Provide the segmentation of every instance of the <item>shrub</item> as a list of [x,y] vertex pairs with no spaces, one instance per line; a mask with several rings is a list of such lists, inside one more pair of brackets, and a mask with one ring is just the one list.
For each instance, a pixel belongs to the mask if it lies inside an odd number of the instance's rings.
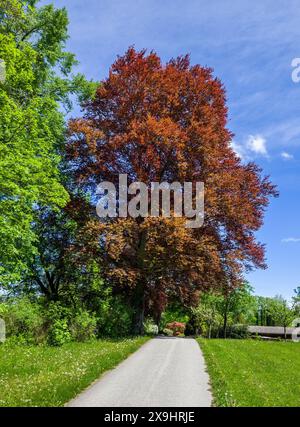
[[125,303],[121,296],[113,296],[108,302],[108,304],[105,310],[102,309],[97,312],[97,320],[98,333],[101,338],[106,336],[115,338],[116,337],[120,337],[127,336],[131,334],[133,312],[132,307]]
[[248,330],[248,326],[246,325],[233,325],[228,328],[227,335],[228,338],[238,339],[242,339],[249,338],[250,336],[250,334]]
[[6,336],[9,338],[13,336],[16,343],[19,342],[23,344],[38,344],[46,341],[46,332],[44,321],[44,315],[42,306],[36,301],[32,301],[27,296],[22,298],[14,298],[5,303],[0,304],[0,316],[5,321],[6,327]]
[[72,317],[72,310],[64,306],[58,302],[51,302],[48,306],[46,312],[46,318],[48,333],[47,341],[49,345],[60,346],[72,340],[72,336],[70,332],[69,327],[70,321]]
[[[226,330],[226,336],[227,338],[238,339],[245,339],[250,337],[250,335],[248,331],[248,326],[246,325],[241,324],[238,324],[234,325],[228,325],[227,329]],[[224,338],[224,332],[222,327],[214,327],[211,332],[211,338]]]
[[49,329],[48,332],[48,344],[56,346],[62,345],[72,340],[84,342],[96,337],[97,327],[97,319],[95,314],[83,309],[76,310],[65,306],[58,302],[49,304],[47,311],[47,321]]
[[173,336],[177,336],[184,333],[185,328],[185,324],[180,322],[173,321],[173,322],[168,323],[166,326],[166,328],[173,331]]
[[94,314],[91,314],[90,312],[80,309],[72,319],[71,322],[70,330],[72,338],[77,341],[84,342],[92,339],[96,337],[97,325],[97,319]]
[[194,318],[190,318],[188,322],[186,324],[185,330],[184,332],[186,336],[188,336],[197,335],[197,325],[195,321],[194,322]]
[[165,336],[173,336],[173,331],[170,329],[164,328],[162,332]]
[[189,319],[189,313],[186,309],[182,308],[179,304],[173,304],[175,303],[168,305],[167,309],[162,313],[161,318],[161,323],[162,327],[166,328],[166,325],[173,322],[173,319],[177,319],[178,322],[182,323],[186,323]]
[[158,333],[158,327],[154,322],[152,318],[149,318],[145,320],[144,324],[144,328],[145,334],[150,335],[157,335]]
[[49,330],[48,335],[48,344],[54,346],[60,346],[72,340],[72,338],[71,334],[69,330],[68,323],[67,319],[59,319],[54,321]]

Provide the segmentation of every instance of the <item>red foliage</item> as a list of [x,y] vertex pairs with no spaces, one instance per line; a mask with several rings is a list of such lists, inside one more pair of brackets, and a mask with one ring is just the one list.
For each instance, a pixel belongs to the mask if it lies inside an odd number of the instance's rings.
[[219,80],[213,77],[212,70],[199,65],[191,66],[188,55],[174,59],[164,65],[155,53],[138,52],[131,48],[112,65],[108,78],[99,85],[95,99],[87,104],[85,117],[70,121],[69,132],[68,155],[77,183],[83,191],[94,191],[97,184],[105,179],[118,185],[119,173],[128,173],[129,183],[139,180],[148,184],[152,181],[189,182],[203,181],[205,185],[205,221],[203,227],[196,229],[185,229],[185,219],[178,218],[114,219],[101,224],[102,261],[107,275],[118,289],[134,290],[134,304],[138,301],[140,309],[159,313],[170,299],[180,299],[184,305],[190,305],[197,301],[199,291],[213,287],[220,288],[238,286],[244,270],[256,267],[265,268],[264,248],[255,238],[255,232],[262,226],[264,211],[269,202],[269,197],[276,194],[276,190],[269,180],[261,176],[261,170],[253,163],[244,165],[231,148],[232,134],[226,127],[227,111],[224,88]]
[[173,336],[177,336],[184,333],[185,327],[185,323],[183,323],[174,321],[169,323],[166,326],[166,328],[171,330],[172,332],[173,330]]

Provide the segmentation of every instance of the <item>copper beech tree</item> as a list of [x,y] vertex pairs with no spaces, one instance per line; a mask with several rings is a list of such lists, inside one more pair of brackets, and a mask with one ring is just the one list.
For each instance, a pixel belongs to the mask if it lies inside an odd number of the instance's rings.
[[263,245],[256,241],[254,233],[262,226],[264,211],[269,202],[269,197],[277,195],[275,188],[254,163],[243,164],[231,147],[232,135],[227,128],[227,111],[225,93],[221,82],[212,76],[212,70],[199,65],[191,66],[188,55],[176,58],[164,65],[156,54],[129,48],[125,55],[117,58],[110,70],[108,78],[101,83],[94,98],[85,107],[85,116],[70,121],[69,130],[70,136],[67,149],[71,169],[78,186],[92,196],[91,203],[95,201],[96,186],[103,181],[109,181],[118,186],[119,174],[128,174],[128,182],[141,181],[149,186],[151,182],[205,182],[205,220],[202,227],[191,229],[185,227],[185,218],[169,217],[112,218],[101,221],[97,218],[85,224],[82,234],[81,250],[93,257],[93,248],[100,257],[106,276],[118,291],[127,293],[134,308],[133,330],[137,333],[142,333],[144,314],[151,314],[159,321],[160,315],[168,303],[175,300],[188,307],[198,302],[199,292],[209,289],[229,291],[240,284],[245,269],[265,267]]

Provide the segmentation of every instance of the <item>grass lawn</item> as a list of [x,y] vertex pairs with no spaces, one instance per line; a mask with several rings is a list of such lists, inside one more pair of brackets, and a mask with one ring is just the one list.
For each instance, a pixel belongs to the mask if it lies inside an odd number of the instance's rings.
[[88,343],[70,343],[60,347],[34,346],[36,347],[16,346],[6,344],[0,345],[0,406],[62,406],[101,375],[105,371],[111,369],[146,342],[148,337],[117,340],[100,340]]
[[244,340],[198,339],[200,346],[203,351],[211,381],[215,406],[300,406],[300,343],[286,342],[267,342],[255,340]]

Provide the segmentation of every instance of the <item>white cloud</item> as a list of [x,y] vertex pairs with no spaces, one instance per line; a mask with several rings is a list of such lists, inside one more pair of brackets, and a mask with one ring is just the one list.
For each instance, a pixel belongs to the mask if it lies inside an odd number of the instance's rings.
[[266,146],[266,139],[260,135],[249,135],[246,140],[244,144],[237,143],[236,141],[232,141],[231,145],[236,154],[244,161],[249,161],[255,157],[259,155],[266,157],[268,157],[268,154]]
[[300,242],[300,238],[292,237],[288,238],[286,238],[282,239],[282,242],[285,243],[295,243]]
[[247,156],[245,148],[241,145],[234,141],[232,141],[231,144],[231,146],[233,150],[237,155],[237,156],[241,158],[239,159],[246,160]]
[[282,152],[281,155],[282,159],[286,160],[290,160],[294,159],[294,156],[293,155],[286,152]]
[[268,154],[266,146],[266,139],[264,138],[260,135],[249,135],[247,142],[247,147],[250,151],[260,155],[267,156]]

